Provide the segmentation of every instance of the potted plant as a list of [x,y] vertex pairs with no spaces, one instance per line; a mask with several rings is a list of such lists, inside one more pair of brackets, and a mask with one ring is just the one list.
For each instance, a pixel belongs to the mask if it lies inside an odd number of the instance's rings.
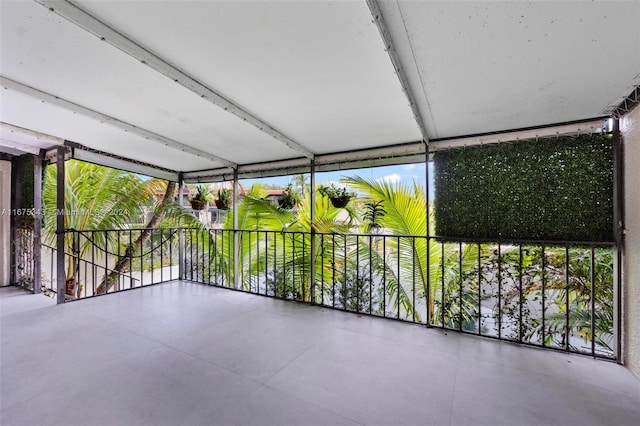
[[218,189],[217,198],[215,201],[216,207],[221,210],[228,210],[232,203],[232,190],[228,188],[223,188],[219,190]]
[[364,211],[363,218],[367,233],[376,233],[382,229],[381,221],[386,213],[386,211],[383,206],[383,201],[381,200],[378,201],[370,200],[364,203]]
[[341,188],[336,187],[332,182],[329,186],[321,185],[319,186],[318,190],[323,196],[327,196],[330,200],[333,206],[337,208],[345,208],[351,199],[351,198],[355,197],[355,193],[347,191],[345,187]]
[[300,201],[300,196],[294,191],[291,182],[285,190],[278,199],[278,203],[280,208],[287,210],[293,209],[296,204]]
[[196,185],[195,189],[195,193],[190,199],[191,206],[193,210],[204,210],[208,208],[208,204],[211,200],[211,195],[207,186],[201,185]]

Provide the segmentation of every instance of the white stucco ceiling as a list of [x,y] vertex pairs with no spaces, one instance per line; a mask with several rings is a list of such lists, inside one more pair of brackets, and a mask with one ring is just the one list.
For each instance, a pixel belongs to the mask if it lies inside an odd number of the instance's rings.
[[640,84],[640,1],[577,2],[573,1],[533,2],[495,2],[394,1],[379,3],[403,63],[408,64],[406,72],[419,105],[431,139],[498,131],[585,119],[602,115],[610,104],[629,94],[635,85]]
[[[72,17],[67,2],[3,0],[0,4],[0,75],[8,82],[0,93],[0,121],[176,171],[211,169],[226,165],[265,162],[418,141],[423,138],[366,1],[217,1],[213,2],[169,1],[78,1]],[[498,2],[378,1],[379,6],[404,73],[430,140],[596,118],[640,83],[640,2]],[[134,55],[111,37],[104,40],[88,22],[94,18],[172,70],[210,92],[199,91]],[[237,106],[243,114],[235,113],[208,95],[213,92]]]

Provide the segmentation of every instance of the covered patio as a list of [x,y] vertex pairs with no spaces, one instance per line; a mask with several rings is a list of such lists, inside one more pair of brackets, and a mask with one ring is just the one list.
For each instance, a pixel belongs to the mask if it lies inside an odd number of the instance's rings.
[[262,297],[178,281],[57,306],[52,300],[14,288],[0,288],[2,351],[2,425],[132,425],[136,424],[177,425],[234,424],[292,425],[421,424],[446,425],[634,425],[640,417],[640,384],[631,372],[611,362],[529,348],[465,335]]
[[[131,2],[38,0],[1,2],[0,190],[2,247],[0,259],[0,424],[169,424],[412,424],[633,425],[640,419],[640,169],[640,2],[465,2],[427,1],[205,2]],[[323,232],[318,226],[316,174],[380,166],[422,165],[427,183],[436,154],[526,143],[538,150],[564,139],[605,141],[605,170],[611,186],[590,188],[610,205],[604,237],[564,238],[438,235],[434,225],[434,196],[428,182],[419,194],[419,233]],[[64,225],[71,191],[64,181],[68,160],[78,160],[176,183],[181,206],[186,184],[229,182],[233,189],[231,225],[224,229],[173,227],[78,229]],[[310,190],[304,230],[242,228],[239,215],[240,180],[299,174],[309,176]],[[56,243],[42,243],[42,170],[46,164],[55,165],[55,218],[48,228]],[[16,165],[27,156],[31,165],[33,227],[18,232],[21,180]],[[518,205],[519,199],[505,197],[493,213]]]

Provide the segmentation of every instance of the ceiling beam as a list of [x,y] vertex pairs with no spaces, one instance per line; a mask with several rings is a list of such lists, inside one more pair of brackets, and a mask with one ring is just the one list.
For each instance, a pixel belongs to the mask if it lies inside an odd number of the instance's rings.
[[3,139],[8,139],[11,134],[18,134],[34,138],[40,142],[47,143],[54,145],[64,145],[64,139],[43,133],[24,128],[0,121],[0,134]]
[[[619,103],[612,105],[605,110],[605,113],[613,117],[617,118],[621,118],[626,114],[633,110],[636,106],[640,104],[640,82],[631,92],[628,96],[622,99]],[[640,75],[636,80],[640,81]]]
[[79,160],[117,169],[139,174],[175,182],[178,182],[178,172],[135,161],[122,157],[87,148],[80,145],[71,143],[67,145],[72,147],[72,158]]
[[7,78],[0,75],[0,82],[3,87],[8,90],[13,90],[74,112],[111,125],[125,131],[142,137],[146,139],[180,151],[211,160],[232,167],[236,167],[235,163],[208,152],[190,146],[144,129],[72,102]]
[[517,130],[465,137],[460,137],[429,141],[429,152],[447,149],[498,143],[525,140],[534,140],[540,138],[545,138],[584,134],[606,133],[606,118],[596,118],[591,120],[569,123],[553,125],[530,129]]
[[112,28],[76,5],[64,0],[35,0],[40,4],[78,26],[93,34],[102,40],[138,60],[143,64],[149,67],[217,106],[231,113],[281,142],[290,148],[299,152],[309,158],[314,159],[314,153],[309,150],[241,106],[233,102],[220,93],[200,82],[121,33]]
[[[316,171],[325,171],[348,170],[387,165],[393,165],[423,162],[426,149],[423,140],[407,143],[374,148],[346,151],[329,154],[317,154],[314,160]],[[311,165],[309,159],[301,157],[292,159],[271,161],[251,164],[243,164],[238,166],[238,175],[243,179],[262,177],[284,176],[298,174],[309,173]],[[226,168],[200,170],[184,172],[183,177],[186,182],[216,182],[232,179],[233,170]]]
[[35,146],[25,144],[4,138],[5,137],[0,137],[0,147],[8,148],[26,153],[32,154],[34,155],[38,155],[40,151],[40,148]]
[[401,61],[397,50],[394,44],[388,27],[383,17],[378,0],[367,0],[367,4],[369,8],[375,24],[378,29],[397,76],[400,82],[403,91],[408,100],[415,120],[420,130],[424,142],[427,143],[429,140],[427,130],[418,106],[417,99],[410,86],[405,70]]

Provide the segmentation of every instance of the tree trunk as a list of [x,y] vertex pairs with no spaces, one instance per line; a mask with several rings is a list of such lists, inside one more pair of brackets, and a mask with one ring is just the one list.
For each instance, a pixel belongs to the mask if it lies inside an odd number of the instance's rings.
[[167,206],[171,202],[177,186],[176,182],[168,182],[164,197],[159,207],[155,209],[154,213],[137,239],[127,247],[123,256],[119,257],[111,273],[108,274],[96,290],[96,294],[105,294],[117,281],[126,268],[131,266],[131,259],[139,254],[144,246],[151,236],[151,229],[156,228],[165,216],[165,210],[163,207]]

